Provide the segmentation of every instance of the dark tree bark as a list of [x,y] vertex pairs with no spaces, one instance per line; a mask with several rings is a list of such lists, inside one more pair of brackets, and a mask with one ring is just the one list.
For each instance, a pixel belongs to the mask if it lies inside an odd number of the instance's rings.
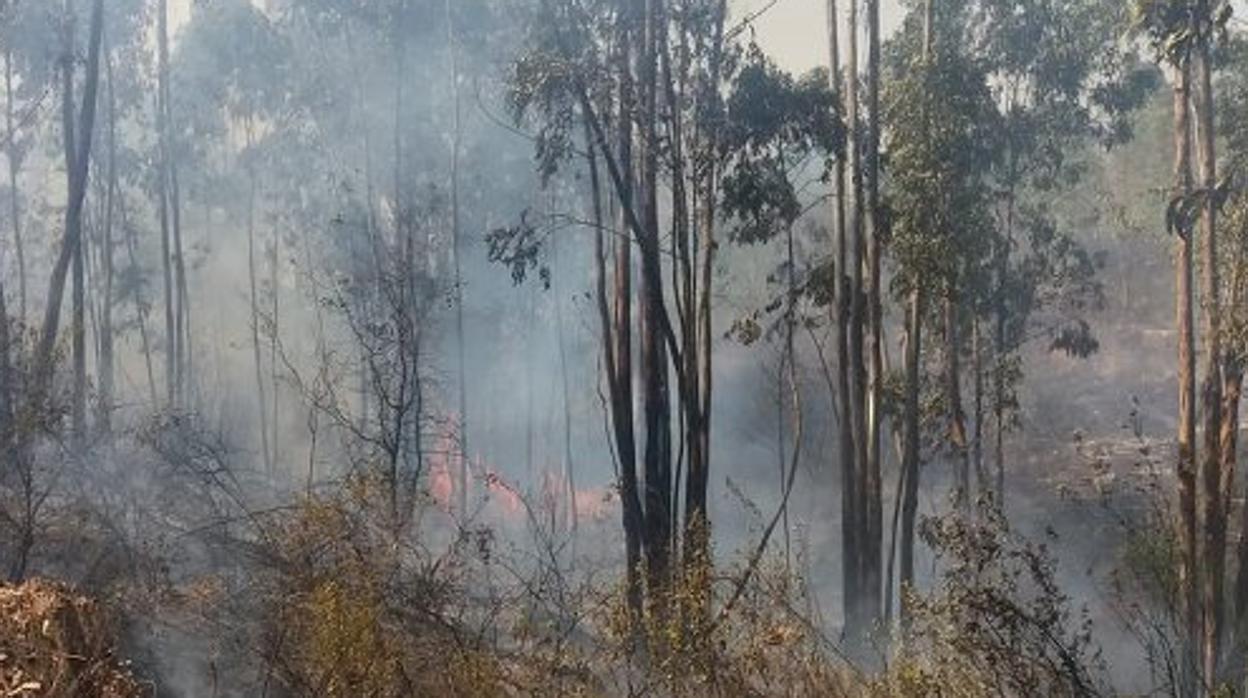
[[868,321],[864,285],[865,247],[864,232],[863,151],[858,85],[859,23],[858,0],[850,0],[848,22],[846,111],[848,134],[850,197],[848,224],[849,253],[848,272],[850,279],[849,298],[849,368],[850,402],[846,415],[851,421],[854,447],[855,477],[853,483],[853,497],[858,504],[854,511],[855,549],[849,559],[854,566],[857,594],[846,594],[845,616],[849,635],[860,639],[866,637],[873,614],[869,603],[871,582],[867,575],[870,538],[867,475],[869,456],[867,425],[867,381],[865,349],[865,332]]
[[[858,545],[859,531],[857,527],[859,501],[855,495],[856,475],[851,392],[850,388],[849,329],[852,292],[848,268],[848,229],[846,217],[846,158],[837,158],[832,181],[832,226],[834,233],[835,276],[836,376],[836,401],[841,411],[837,427],[841,485],[842,582],[846,619],[858,592]],[[836,0],[827,0],[827,12],[830,54],[829,61],[831,88],[838,100],[842,100],[845,93],[841,70],[839,42],[839,15]]]
[[658,0],[639,0],[643,6],[642,42],[637,73],[640,81],[640,113],[641,177],[638,198],[641,210],[642,228],[637,233],[645,238],[641,245],[642,282],[641,286],[639,367],[642,375],[642,403],[646,438],[643,457],[645,478],[646,560],[651,603],[659,602],[666,593],[670,573],[672,445],[671,424],[671,403],[668,375],[668,356],[660,317],[666,312],[659,247],[658,187],[659,165],[659,145],[657,137],[657,33],[660,29]]
[[[82,106],[76,130],[81,136],[75,144],[65,217],[65,232],[50,275],[45,312],[34,355],[35,361],[23,414],[35,419],[46,411],[55,369],[55,352],[65,288],[72,261],[82,243],[82,217],[89,170],[91,146],[96,112],[103,18],[103,0],[95,0],[92,12]],[[15,456],[21,463],[18,468],[23,484],[25,508],[14,562],[10,570],[10,578],[17,582],[25,578],[30,552],[34,544],[34,519],[37,507],[30,467],[30,449],[35,435],[32,430],[24,429],[17,433],[13,447]]]
[[[85,447],[86,429],[86,375],[84,245],[80,231],[78,241],[72,252],[72,291],[71,344],[73,375],[71,406],[71,443],[75,453],[80,454]],[[75,61],[74,10],[71,0],[66,0],[64,7],[64,29],[62,67],[62,129],[67,186],[67,190],[72,190],[76,173],[76,153],[74,74]],[[81,212],[78,223],[81,227]]]
[[866,205],[868,286],[865,299],[870,341],[868,351],[868,390],[865,399],[867,452],[865,479],[866,499],[866,542],[863,547],[864,559],[865,601],[868,609],[868,621],[875,622],[881,617],[883,516],[882,510],[881,415],[882,385],[885,378],[882,354],[885,330],[882,313],[882,276],[883,232],[880,211],[880,98],[880,62],[881,58],[879,0],[866,0],[866,26],[868,37],[866,95],[867,122],[865,126],[864,173]]

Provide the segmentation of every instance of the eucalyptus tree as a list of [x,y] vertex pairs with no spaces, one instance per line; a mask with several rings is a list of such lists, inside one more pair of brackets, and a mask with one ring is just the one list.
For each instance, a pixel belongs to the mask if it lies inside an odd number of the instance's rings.
[[[83,216],[96,114],[103,18],[103,0],[96,0],[92,6],[81,109],[77,107],[66,91],[63,100],[66,154],[66,162],[70,164],[64,230],[50,275],[44,315],[33,356],[33,368],[19,420],[27,424],[37,424],[47,417],[56,366],[56,347],[65,288],[70,268],[82,245]],[[20,581],[25,575],[30,551],[34,544],[34,512],[29,499],[35,494],[28,485],[25,489],[27,500],[16,555],[10,570],[10,577]],[[25,481],[31,482],[34,434],[32,428],[23,428],[15,435],[13,448]],[[65,83],[72,84],[74,77],[70,69],[65,67]],[[64,59],[67,67],[74,62]]]
[[[257,252],[260,220],[265,215],[258,198],[265,180],[266,146],[286,136],[288,130],[271,126],[290,124],[298,107],[291,102],[289,88],[280,78],[289,61],[289,44],[263,14],[249,2],[233,0],[196,8],[166,71],[181,88],[175,97],[167,94],[157,109],[161,168],[155,193],[160,211],[166,328],[169,338],[166,367],[168,400],[178,400],[181,389],[179,374],[184,355],[177,345],[186,335],[181,324],[184,273],[177,271],[180,251],[175,210],[174,159],[197,166],[189,190],[206,206],[219,205],[242,220],[247,232],[250,332],[262,457],[266,470],[272,472],[277,462],[277,436],[276,351],[270,352],[267,379],[261,341],[266,335],[276,341],[272,326],[278,319],[264,311]],[[185,116],[182,128],[195,136],[193,147],[176,152],[167,117],[174,110]],[[276,229],[268,260],[271,279],[276,273]],[[228,136],[236,128],[244,136],[241,149]],[[238,178],[235,170],[217,163],[237,165],[246,176]],[[277,288],[270,284],[268,300],[276,299]]]
[[[1210,685],[1217,679],[1224,629],[1224,592],[1227,504],[1235,466],[1235,454],[1220,452],[1224,415],[1237,415],[1239,410],[1223,410],[1226,357],[1222,346],[1220,261],[1218,249],[1217,211],[1219,202],[1215,137],[1214,49],[1231,16],[1231,3],[1205,0],[1140,0],[1133,5],[1133,24],[1149,39],[1158,61],[1174,72],[1175,183],[1166,218],[1168,231],[1176,235],[1178,248],[1176,265],[1179,343],[1179,419],[1178,452],[1179,545],[1178,596],[1182,615],[1185,689],[1193,692],[1202,681]],[[1204,439],[1197,449],[1197,390],[1195,314],[1203,317],[1204,374],[1200,394]],[[1194,238],[1198,220],[1203,238],[1201,305],[1196,309],[1192,274]],[[1198,159],[1199,177],[1194,176],[1192,155]]]
[[159,172],[157,180],[158,214],[161,236],[166,356],[166,383],[167,401],[170,408],[179,408],[187,401],[188,368],[191,361],[189,299],[182,231],[182,206],[176,157],[175,127],[170,69],[169,24],[168,0],[158,0],[155,12],[157,53],[156,123],[159,158]]
[[[992,282],[984,291],[991,296],[993,364],[991,386],[997,502],[1003,503],[1005,480],[1005,437],[1017,425],[1015,388],[1022,376],[1017,354],[1031,335],[1049,338],[1052,348],[1083,357],[1097,348],[1082,315],[1096,300],[1097,291],[1088,281],[1085,254],[1078,246],[1055,247],[1050,240],[1070,240],[1072,236],[1058,226],[1053,198],[1077,190],[1080,174],[1073,155],[1090,144],[1112,146],[1130,137],[1130,116],[1157,83],[1152,71],[1142,66],[1120,37],[1126,15],[1121,3],[1098,0],[1067,0],[1052,2],[980,0],[970,4],[974,23],[966,36],[988,72],[999,117],[996,138],[1003,152],[992,173],[995,224],[1000,233],[992,254]],[[1059,271],[1068,268],[1078,272],[1064,278]]]
[[[693,4],[543,1],[533,9],[527,50],[512,68],[512,104],[517,117],[536,126],[540,172],[552,177],[571,155],[584,149],[590,174],[595,225],[613,232],[614,265],[608,265],[606,239],[597,243],[598,309],[615,454],[619,460],[629,602],[636,614],[647,599],[663,610],[671,581],[682,574],[695,591],[689,621],[707,617],[710,603],[708,490],[709,486],[713,335],[711,300],[715,254],[725,229],[735,242],[760,242],[780,234],[801,213],[792,178],[795,152],[832,152],[838,132],[826,76],[796,81],[777,70],[757,49],[744,50],[739,42],[742,31],[728,24],[726,3],[713,0]],[[491,238],[493,258],[513,264],[519,278],[532,266],[546,230],[526,218],[519,225],[497,231]],[[631,394],[635,367],[631,347],[634,329],[639,339],[645,446],[638,455]],[[676,423],[681,427],[680,452],[672,453],[667,378],[668,372],[676,378]],[[641,310],[634,325],[630,312],[633,250],[640,262]],[[673,244],[670,260],[665,260],[659,241],[669,234]],[[604,212],[618,210],[622,229],[613,229]],[[683,513],[677,496],[684,487]]]
[[[1225,69],[1219,87],[1223,103],[1219,116],[1224,145],[1225,215],[1220,221],[1230,248],[1227,293],[1229,308],[1228,314],[1226,379],[1221,447],[1224,458],[1236,452],[1238,445],[1239,400],[1242,394],[1243,369],[1248,357],[1248,122],[1241,116],[1248,112],[1248,39],[1241,32],[1225,51]],[[1241,534],[1236,555],[1238,568],[1233,593],[1234,622],[1229,629],[1240,643],[1248,625],[1248,537]],[[1240,531],[1248,530],[1248,508],[1243,508]],[[1227,492],[1232,491],[1228,473]]]
[[[974,270],[982,265],[995,232],[991,220],[989,187],[982,175],[997,156],[993,134],[997,116],[993,106],[987,73],[959,35],[967,20],[967,9],[950,2],[915,8],[890,48],[890,75],[885,102],[888,136],[891,223],[890,251],[898,268],[893,280],[894,293],[907,300],[906,361],[900,581],[903,592],[914,587],[914,550],[919,477],[921,365],[923,328],[931,322],[945,330],[944,370],[948,420],[945,435],[964,468],[965,430],[956,395],[959,388],[957,327],[963,320],[963,292]],[[928,299],[942,299],[940,317]],[[957,498],[969,497],[969,492],[959,491]],[[958,490],[966,484],[959,475]]]
[[[535,7],[528,51],[515,65],[512,102],[518,118],[531,112],[540,119],[539,152],[544,173],[552,174],[572,147],[571,124],[584,122],[588,148],[605,167],[606,187],[621,213],[629,243],[617,250],[616,299],[600,299],[600,308],[615,304],[616,314],[601,328],[609,351],[606,365],[621,477],[630,605],[640,613],[642,555],[649,598],[661,609],[670,582],[677,486],[673,481],[668,376],[674,369],[688,461],[683,543],[691,571],[709,565],[709,523],[705,506],[709,464],[710,340],[709,268],[712,263],[719,173],[716,131],[722,127],[722,89],[726,3],[703,2],[702,12],[669,13],[660,3],[607,2],[585,5],[547,0]],[[629,417],[632,367],[628,305],[631,245],[639,247],[642,280],[638,324],[645,446],[642,451],[644,490],[638,484],[634,428]],[[673,271],[680,325],[672,321],[664,289],[659,223],[660,158],[670,153],[673,176],[672,231],[677,251]],[[660,127],[671,144],[663,153],[657,145]],[[668,118],[660,125],[659,104]]]
[[116,334],[126,326],[116,318],[114,311],[122,286],[116,256],[119,243],[117,232],[127,227],[126,202],[126,183],[146,175],[135,163],[125,141],[125,130],[139,109],[141,75],[137,72],[118,78],[117,63],[140,64],[147,48],[145,42],[148,3],[143,0],[110,3],[105,13],[101,57],[102,84],[99,108],[102,115],[92,158],[101,164],[92,179],[94,186],[90,192],[92,229],[89,238],[88,268],[91,294],[91,313],[96,384],[94,432],[108,439],[112,430],[112,418],[116,405]]

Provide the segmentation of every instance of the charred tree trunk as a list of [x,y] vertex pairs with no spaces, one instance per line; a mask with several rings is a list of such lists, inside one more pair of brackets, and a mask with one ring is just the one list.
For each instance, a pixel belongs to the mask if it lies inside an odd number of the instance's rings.
[[[628,238],[613,237],[613,301],[607,298],[605,234],[604,227],[599,224],[599,309],[609,394],[611,424],[618,462],[626,552],[626,592],[634,631],[638,631],[643,601],[641,573],[644,529],[643,511],[637,474],[637,453],[633,406],[632,275],[632,248]],[[622,229],[631,229],[629,210],[633,194],[633,153],[632,120],[634,93],[631,77],[633,22],[630,11],[622,11],[617,18],[616,43],[613,59],[619,79],[618,84],[615,143],[615,153],[586,93],[581,93],[581,105],[590,155],[591,184],[595,188],[596,215],[601,215],[602,198],[597,153],[605,159],[616,196]]]
[[867,453],[865,480],[866,496],[866,534],[864,579],[869,622],[876,622],[881,615],[883,518],[882,509],[881,416],[882,385],[885,379],[882,352],[885,331],[882,312],[882,275],[883,233],[880,212],[879,158],[880,142],[880,63],[881,57],[879,0],[867,0],[866,26],[868,38],[867,92],[866,99],[867,120],[865,132],[864,173],[866,202],[868,287],[866,291],[866,319],[869,329],[868,373],[869,379],[868,391],[865,398]]
[[[697,247],[692,251],[693,263],[689,262],[690,251],[685,252],[686,293],[685,372],[683,403],[688,414],[686,440],[689,445],[689,463],[685,497],[684,557],[687,575],[698,597],[694,612],[700,620],[708,618],[710,609],[711,526],[708,507],[708,491],[710,474],[712,374],[712,318],[711,311],[712,273],[717,247],[715,236],[717,211],[716,205],[719,171],[717,159],[718,137],[717,119],[721,118],[723,107],[719,85],[722,73],[724,32],[728,3],[720,1],[711,20],[714,26],[705,82],[699,91],[701,98],[709,101],[698,111],[710,115],[711,123],[696,125],[701,141],[698,145],[700,161],[692,169],[701,175],[694,187],[698,221],[694,226],[696,240],[686,242]],[[684,225],[684,177],[685,163],[679,163],[679,227]],[[676,142],[680,142],[679,105],[671,105]],[[669,94],[673,93],[669,74]],[[684,158],[681,150],[676,159]],[[681,237],[689,237],[685,230]]]
[[[859,531],[857,527],[859,500],[855,497],[856,470],[850,383],[849,329],[852,292],[848,268],[848,229],[846,217],[846,163],[843,157],[836,160],[832,183],[832,226],[834,233],[835,276],[836,376],[836,402],[841,409],[837,427],[841,485],[842,580],[846,623],[850,618],[849,612],[858,594],[858,545]],[[841,70],[839,43],[839,15],[836,0],[828,0],[827,11],[830,54],[829,60],[831,87],[837,99],[843,99],[845,93]]]
[[[99,76],[100,50],[103,19],[103,0],[95,0],[92,13],[83,102],[76,130],[81,136],[75,144],[75,154],[67,159],[73,163],[69,183],[68,199],[65,216],[65,233],[50,275],[45,313],[35,353],[35,364],[26,414],[39,415],[46,409],[55,367],[55,351],[65,287],[71,264],[82,243],[82,220],[95,118]],[[19,546],[21,565],[14,576],[24,576],[26,554],[31,543],[28,530]],[[16,447],[19,458],[26,459],[32,435],[23,430]]]
[[668,358],[661,317],[665,312],[661,260],[659,256],[658,179],[659,144],[657,137],[657,62],[658,0],[642,0],[644,7],[642,42],[637,73],[641,82],[640,99],[641,176],[639,198],[643,228],[639,230],[642,270],[640,321],[640,370],[642,374],[643,406],[646,439],[644,452],[647,573],[651,602],[663,605],[670,574],[672,445]]

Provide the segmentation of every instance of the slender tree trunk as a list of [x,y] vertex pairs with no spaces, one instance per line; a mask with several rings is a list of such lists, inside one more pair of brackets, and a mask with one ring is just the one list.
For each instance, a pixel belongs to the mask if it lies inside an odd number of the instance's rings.
[[[913,278],[906,319],[904,434],[903,460],[904,484],[900,562],[901,621],[904,627],[910,623],[913,613],[910,595],[916,591],[914,558],[919,486],[921,471],[921,422],[920,415],[922,382],[922,339],[924,304],[924,284],[929,280],[922,278]],[[934,37],[934,0],[924,0],[922,52],[924,70],[930,72]],[[924,129],[931,129],[930,119],[924,112]]]
[[[634,632],[639,631],[643,600],[641,573],[644,523],[637,472],[637,451],[633,412],[632,303],[632,247],[628,240],[616,236],[613,240],[614,256],[614,303],[609,303],[606,295],[605,250],[601,250],[600,301],[613,433],[619,465],[622,523],[625,534],[626,560],[626,593]],[[581,107],[591,153],[599,153],[605,158],[615,189],[622,229],[629,229],[629,211],[633,196],[632,174],[633,170],[632,121],[634,94],[630,70],[634,30],[631,10],[619,13],[616,26],[615,71],[619,74],[616,123],[616,151],[613,155],[602,126],[596,122],[591,103],[583,97]],[[590,159],[592,182],[596,190],[600,188],[597,161],[595,157]]]
[[1011,153],[1011,164],[1009,168],[1011,183],[1007,196],[1007,208],[1004,239],[999,242],[995,251],[996,285],[994,342],[993,401],[994,427],[994,461],[996,476],[995,496],[997,506],[1003,508],[1005,484],[1004,442],[1006,430],[1006,400],[1005,364],[1008,351],[1006,334],[1007,330],[1009,263],[1012,244],[1016,202],[1013,182],[1016,170]]
[[954,453],[955,487],[955,500],[958,510],[965,514],[970,512],[970,467],[967,431],[961,393],[961,343],[959,334],[958,295],[954,280],[950,279],[945,293],[944,304],[946,383],[946,394],[948,417],[948,439]]
[[[700,220],[695,226],[696,247],[693,253],[696,278],[687,280],[690,289],[687,294],[691,341],[685,345],[686,402],[690,415],[689,436],[689,465],[685,507],[685,559],[691,581],[699,596],[695,611],[700,620],[709,618],[710,607],[711,527],[708,506],[708,492],[710,475],[713,344],[711,302],[713,280],[712,273],[717,246],[715,235],[717,212],[716,205],[719,173],[717,164],[718,132],[714,124],[700,132],[701,180],[694,188]],[[714,27],[706,80],[699,93],[702,99],[709,100],[703,113],[720,114],[723,108],[719,87],[723,60],[724,26],[727,16],[727,3],[722,1],[717,4],[712,20]],[[678,124],[679,109],[672,121]]]
[[100,364],[97,368],[99,376],[99,410],[97,416],[97,428],[107,439],[111,434],[111,419],[114,406],[114,338],[112,312],[113,308],[114,256],[114,214],[118,189],[115,84],[111,52],[105,46],[103,50],[108,87],[108,129],[107,133],[108,167],[101,251],[102,283],[102,293],[99,330]]
[[[1178,231],[1176,262],[1176,322],[1179,332],[1178,362],[1179,402],[1177,479],[1178,483],[1180,559],[1179,594],[1186,634],[1184,646],[1184,676],[1190,690],[1196,686],[1197,655],[1202,635],[1202,622],[1198,582],[1197,549],[1196,439],[1195,402],[1196,387],[1192,253],[1192,231],[1184,222]],[[1190,195],[1192,184],[1191,165],[1190,86],[1190,67],[1185,60],[1177,69],[1174,85],[1175,197],[1178,202]]]
[[854,449],[855,473],[853,496],[859,504],[855,509],[855,554],[852,559],[855,566],[857,592],[853,598],[847,597],[846,619],[849,624],[849,636],[865,639],[876,611],[870,607],[871,583],[868,573],[871,544],[869,520],[871,508],[868,504],[869,456],[867,425],[867,367],[865,353],[865,332],[868,321],[864,284],[865,249],[864,240],[863,150],[858,92],[859,15],[858,8],[859,0],[850,0],[848,26],[846,111],[848,124],[849,173],[851,198],[848,220],[849,250],[848,271],[850,278],[849,361],[850,403],[846,415],[851,419]]
[[[1221,459],[1222,511],[1224,519],[1229,518],[1232,508],[1232,497],[1238,450],[1240,409],[1243,390],[1244,369],[1241,358],[1227,356],[1224,368],[1224,375],[1222,419],[1219,451]],[[1221,633],[1224,640],[1234,629],[1224,622]],[[1225,550],[1226,542],[1226,525],[1223,524],[1221,532],[1221,544]],[[1241,534],[1241,541],[1248,538]],[[1227,615],[1223,609],[1222,616]],[[1240,588],[1237,582],[1236,589]]]
[[171,156],[169,152],[166,99],[168,93],[164,86],[167,80],[168,20],[167,0],[158,0],[157,13],[158,75],[158,87],[156,101],[156,112],[160,165],[157,180],[158,212],[161,234],[161,252],[164,302],[166,406],[171,409],[177,407],[178,395],[178,345],[180,338],[175,317],[180,312],[176,305],[175,293],[174,254],[172,248],[170,200],[168,167]]
[[[269,356],[271,404],[271,416],[269,420],[271,430],[270,443],[272,464],[275,469],[282,463],[281,450],[279,446],[280,430],[280,375],[278,355],[279,334],[280,328],[279,255],[281,239],[276,225],[272,231],[272,246],[267,251],[266,258],[269,269],[269,291],[271,295],[271,317],[268,323],[269,339]],[[406,273],[412,273],[410,267]]]
[[[468,431],[466,361],[466,341],[464,325],[464,284],[461,267],[463,254],[460,225],[460,158],[462,131],[459,79],[459,60],[458,45],[451,0],[445,2],[445,19],[447,26],[447,43],[451,58],[451,75],[453,110],[453,123],[450,177],[452,239],[453,254],[458,368],[460,482],[467,482],[469,454]],[[466,488],[460,487],[460,512],[467,512]],[[572,468],[570,459],[567,467]]]
[[[135,307],[136,319],[140,334],[140,346],[144,361],[151,403],[154,409],[159,403],[159,396],[155,376],[148,323],[149,306],[143,297],[141,284],[133,284],[133,300]],[[128,218],[124,194],[120,194],[117,201],[118,217],[124,233],[128,263],[131,269],[138,273],[140,268],[138,258],[135,232]]]
[[[846,204],[846,157],[837,158],[833,179],[832,220],[835,239],[835,312],[837,360],[836,401],[840,408],[838,427],[839,458],[842,472],[842,504],[843,590],[846,612],[850,607],[850,600],[856,598],[859,585],[857,576],[859,531],[856,526],[859,501],[855,498],[854,485],[857,479],[854,457],[854,444],[852,410],[849,376],[849,328],[852,293],[849,272],[847,211]],[[840,18],[836,0],[828,0],[827,8],[830,54],[830,76],[833,94],[844,104],[844,86],[842,77],[839,46],[839,32]]]
[[866,27],[868,38],[867,90],[866,101],[867,121],[865,131],[864,168],[868,279],[866,319],[869,328],[868,369],[869,383],[865,399],[867,452],[866,469],[866,530],[867,542],[864,547],[866,591],[866,602],[870,613],[868,620],[875,623],[881,616],[883,516],[882,512],[881,415],[882,385],[885,378],[882,357],[885,328],[882,313],[882,231],[879,211],[880,85],[880,23],[879,0],[866,0]]
[[6,49],[4,54],[5,60],[6,106],[6,130],[9,140],[7,153],[10,194],[10,214],[17,265],[18,295],[18,318],[23,325],[27,321],[27,273],[22,232],[18,179],[20,164],[19,153],[14,115],[15,93],[13,83],[12,50]]
[[[1195,105],[1198,159],[1200,163],[1200,186],[1204,193],[1201,218],[1204,241],[1202,271],[1201,308],[1204,320],[1203,339],[1205,354],[1202,393],[1204,427],[1203,452],[1200,463],[1204,492],[1204,575],[1202,589],[1204,619],[1202,643],[1202,665],[1205,682],[1211,685],[1216,681],[1220,654],[1219,647],[1223,625],[1225,554],[1227,533],[1222,476],[1223,460],[1219,454],[1223,404],[1222,381],[1221,296],[1217,226],[1217,207],[1213,195],[1217,182],[1214,84],[1212,80],[1212,51],[1207,38],[1201,41],[1196,65],[1198,82]],[[1200,0],[1201,16],[1209,10],[1207,0]]]
[[[257,394],[257,403],[260,428],[262,453],[265,472],[270,475],[274,474],[274,455],[271,450],[269,441],[268,404],[266,397],[260,338],[260,318],[256,260],[256,245],[255,212],[257,193],[256,173],[248,166],[249,189],[247,209],[248,265],[251,335]],[[247,145],[249,149],[254,146],[251,135],[251,122],[246,123],[247,133]]]
[[[560,370],[563,416],[563,455],[562,492],[557,494],[566,498],[566,528],[575,536],[579,522],[576,502],[575,467],[572,433],[572,416],[568,360],[564,327],[562,294],[557,291],[554,298],[557,340]],[[557,279],[561,269],[559,265],[559,244],[556,240],[552,242],[555,259],[555,267],[556,289],[560,288]]]
[[[66,282],[71,264],[82,243],[82,219],[89,168],[99,77],[100,48],[103,19],[103,0],[96,0],[93,6],[83,103],[76,131],[82,135],[75,144],[76,154],[66,157],[72,163],[65,219],[65,235],[50,275],[45,314],[36,349],[32,384],[28,394],[27,414],[38,415],[46,408],[45,402],[49,396],[55,367],[55,349]],[[23,430],[16,448],[19,458],[26,459],[32,435]],[[21,574],[24,575],[26,554],[32,541],[26,540],[32,533],[27,531],[20,546]]]
[[[175,332],[178,339],[176,346],[176,383],[178,404],[184,407],[189,405],[192,389],[192,360],[190,312],[188,283],[186,271],[181,218],[181,202],[175,146],[171,135],[169,171],[170,187],[170,209],[172,216],[172,234],[177,302],[177,314],[175,318]],[[171,119],[171,115],[167,119],[167,124]]]
[[993,489],[990,476],[984,466],[983,449],[983,424],[985,415],[984,402],[984,373],[982,344],[983,340],[978,317],[972,317],[972,339],[973,407],[974,426],[971,441],[971,456],[976,478],[977,496],[986,499],[992,497]]
[[641,188],[639,195],[643,228],[638,233],[646,239],[641,246],[643,271],[641,288],[640,325],[640,355],[646,440],[644,454],[647,571],[651,602],[663,607],[670,574],[671,470],[671,407],[668,377],[668,355],[663,335],[661,315],[665,312],[661,264],[659,256],[658,168],[659,146],[657,135],[657,62],[658,0],[643,0],[642,49],[639,53],[641,156]]
[[[849,329],[852,294],[849,272],[847,212],[845,202],[846,190],[846,159],[838,157],[832,182],[832,227],[834,231],[835,278],[836,372],[836,401],[840,408],[838,424],[838,443],[841,472],[842,502],[841,532],[842,536],[842,577],[845,618],[848,625],[851,621],[851,611],[858,595],[859,533],[857,526],[859,501],[855,495],[856,476],[851,393],[850,388]],[[839,43],[839,14],[836,0],[827,0],[827,14],[830,54],[829,58],[831,89],[839,100],[845,94],[841,70]]]
[[11,358],[11,321],[8,309],[4,280],[0,277],[0,472],[12,473],[15,466],[13,447],[15,437],[14,430],[14,387]]
[[168,0],[158,0],[158,67],[158,125],[161,154],[161,195],[162,235],[169,234],[172,247],[170,264],[172,269],[166,271],[170,288],[166,293],[166,315],[169,350],[170,405],[176,408],[184,407],[187,395],[187,367],[189,359],[187,340],[189,333],[187,286],[181,225],[180,195],[176,161],[176,146],[172,121],[171,87],[169,61]]
[[[84,246],[80,232],[79,239],[72,251],[72,294],[71,343],[73,374],[73,384],[71,404],[72,420],[72,444],[74,452],[80,455],[85,447],[86,423],[85,291],[84,286]],[[67,187],[71,192],[76,174],[76,153],[74,74],[75,59],[74,12],[72,0],[64,2],[64,40],[62,66],[62,125]],[[86,185],[84,181],[84,198]]]
[[904,415],[904,446],[902,467],[905,473],[903,498],[900,555],[901,616],[904,624],[909,621],[912,610],[906,595],[914,591],[915,577],[914,556],[920,474],[920,453],[921,433],[920,410],[923,296],[922,287],[917,285],[911,292],[907,314],[905,374],[906,385]]

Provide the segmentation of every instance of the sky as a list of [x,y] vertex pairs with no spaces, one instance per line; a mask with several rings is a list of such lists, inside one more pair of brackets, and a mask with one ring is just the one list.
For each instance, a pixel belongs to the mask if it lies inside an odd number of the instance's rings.
[[[826,0],[736,0],[736,16],[740,17],[765,9],[755,22],[758,29],[760,42],[782,67],[794,72],[800,72],[825,64],[827,60]],[[904,13],[898,0],[882,0],[881,7],[882,32],[886,36],[900,24]],[[843,27],[848,1],[838,2]]]
[[[823,64],[827,61],[826,0],[733,0],[738,18],[764,10],[755,22],[759,32],[760,43],[771,52],[779,64],[790,71],[801,72]],[[882,27],[886,36],[900,23],[902,15],[900,0],[882,0]],[[171,0],[170,5],[171,24],[175,33],[189,15],[191,0]],[[841,0],[839,4],[843,22],[847,1]]]

